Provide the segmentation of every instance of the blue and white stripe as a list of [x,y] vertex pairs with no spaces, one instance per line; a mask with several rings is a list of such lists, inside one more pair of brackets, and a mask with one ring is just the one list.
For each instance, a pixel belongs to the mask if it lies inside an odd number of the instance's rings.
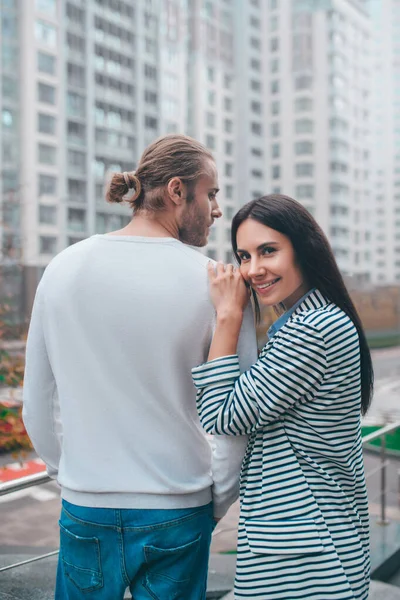
[[369,572],[369,532],[368,509],[362,454],[360,419],[361,390],[360,383],[360,357],[358,335],[354,325],[344,312],[324,298],[318,290],[314,289],[264,347],[256,364],[241,376],[236,355],[216,359],[193,369],[193,378],[198,391],[197,403],[201,421],[207,432],[232,435],[249,434],[249,441],[241,472],[241,509],[239,525],[237,571],[235,589],[235,598],[279,600],[311,599],[316,600],[363,600],[368,598]]

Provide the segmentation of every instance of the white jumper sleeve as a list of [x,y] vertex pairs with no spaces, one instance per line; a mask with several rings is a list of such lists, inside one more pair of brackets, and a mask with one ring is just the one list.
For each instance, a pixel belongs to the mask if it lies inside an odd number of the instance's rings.
[[42,288],[39,284],[33,308],[26,347],[26,360],[23,391],[23,419],[27,432],[36,451],[46,465],[48,474],[53,478],[57,477],[60,454],[60,441],[61,435],[60,430],[58,398],[56,384],[48,357],[43,328],[43,300],[41,292]]
[[[212,463],[214,518],[222,518],[232,503],[236,501],[239,495],[239,480],[241,467],[248,440],[247,435],[239,435],[235,437],[223,435],[214,435],[213,442],[213,458]],[[253,313],[249,304],[245,312],[238,345],[238,358],[241,372],[248,370],[257,359],[257,347]]]

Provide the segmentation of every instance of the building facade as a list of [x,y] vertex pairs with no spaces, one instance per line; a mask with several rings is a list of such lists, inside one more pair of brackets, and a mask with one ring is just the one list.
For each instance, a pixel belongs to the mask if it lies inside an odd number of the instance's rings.
[[169,132],[186,132],[206,144],[215,156],[219,172],[220,186],[219,201],[224,214],[212,231],[206,252],[213,258],[231,261],[230,222],[238,207],[250,199],[275,191],[294,196],[316,217],[329,238],[342,272],[360,283],[388,284],[400,281],[400,32],[399,0],[43,0],[0,0],[1,36],[1,110],[0,143],[2,152],[0,237],[2,270],[7,269],[11,288],[20,285],[28,308],[39,278],[53,255],[85,237],[122,227],[130,219],[130,208],[105,204],[105,182],[110,171],[133,170],[142,151],[154,138]]

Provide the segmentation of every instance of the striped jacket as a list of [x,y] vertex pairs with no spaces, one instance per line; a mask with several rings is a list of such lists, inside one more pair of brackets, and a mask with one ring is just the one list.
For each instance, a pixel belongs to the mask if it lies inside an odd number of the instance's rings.
[[235,597],[289,600],[304,598],[318,600],[350,600],[367,598],[369,577],[369,535],[368,506],[363,465],[360,420],[361,387],[360,382],[360,356],[358,336],[355,326],[345,313],[314,290],[299,305],[287,321],[267,343],[252,368],[241,375],[236,354],[216,359],[193,369],[193,379],[198,391],[197,405],[203,427],[210,433],[233,435],[250,434],[241,474],[241,503]]

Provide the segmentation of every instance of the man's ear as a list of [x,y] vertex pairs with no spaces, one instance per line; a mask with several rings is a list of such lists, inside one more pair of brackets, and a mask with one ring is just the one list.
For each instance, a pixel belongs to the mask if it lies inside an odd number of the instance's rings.
[[181,205],[185,200],[185,185],[179,177],[175,177],[170,179],[167,185],[167,193],[172,202],[177,205]]

